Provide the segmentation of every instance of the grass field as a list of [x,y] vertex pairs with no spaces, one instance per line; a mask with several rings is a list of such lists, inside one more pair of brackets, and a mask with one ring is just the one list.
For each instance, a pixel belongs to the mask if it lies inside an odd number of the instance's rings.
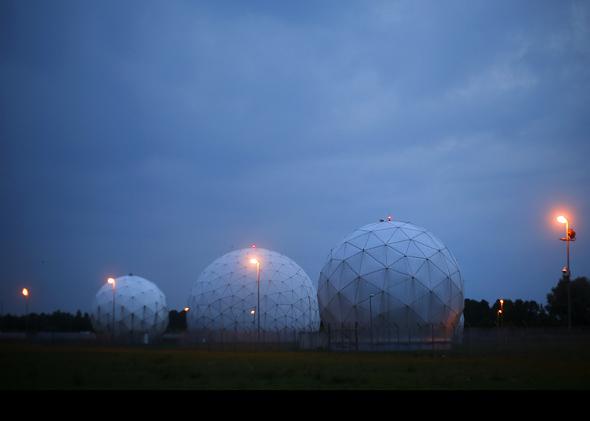
[[0,343],[0,389],[197,389],[222,390],[299,389],[316,390],[320,389],[491,390],[590,389],[590,338],[584,337],[571,341],[548,341],[501,345],[479,344],[458,347],[451,351],[428,352],[348,353],[297,351],[212,351],[169,346],[151,347],[101,347],[92,345]]

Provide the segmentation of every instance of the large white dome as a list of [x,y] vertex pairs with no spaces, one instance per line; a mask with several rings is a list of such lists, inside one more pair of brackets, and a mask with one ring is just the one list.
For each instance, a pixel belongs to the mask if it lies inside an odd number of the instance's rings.
[[363,226],[349,235],[332,250],[320,273],[318,284],[318,299],[321,318],[324,326],[333,332],[352,331],[363,341],[371,340],[375,343],[409,343],[439,341],[448,341],[463,328],[460,322],[464,304],[463,283],[457,261],[440,240],[427,230],[409,223],[396,221],[384,221]]
[[119,338],[135,338],[143,340],[145,333],[151,339],[161,335],[166,330],[168,323],[168,311],[165,297],[161,290],[152,282],[139,276],[130,275],[116,278],[114,288],[108,283],[101,287],[94,300],[91,318],[92,324],[96,332],[100,334],[113,334],[113,300],[114,302],[114,335]]
[[[319,330],[319,316],[316,292],[312,282],[302,268],[289,258],[279,253],[261,248],[247,248],[230,252],[217,259],[205,268],[193,285],[189,301],[190,310],[187,321],[188,329],[193,332],[220,331],[239,333],[258,333],[258,316],[260,316],[260,332],[290,332]],[[257,309],[258,296],[256,264],[250,262],[255,257],[260,263],[260,283],[259,287],[260,309]],[[253,335],[241,335],[231,339],[240,339],[254,338]]]

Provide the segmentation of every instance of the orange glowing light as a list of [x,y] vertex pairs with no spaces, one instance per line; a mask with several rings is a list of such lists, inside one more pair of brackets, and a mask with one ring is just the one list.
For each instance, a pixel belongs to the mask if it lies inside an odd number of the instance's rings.
[[568,223],[568,221],[566,217],[562,215],[561,215],[556,218],[558,222],[564,224]]
[[499,301],[502,306],[504,304],[504,300],[502,299],[499,300]]
[[113,285],[114,288],[116,282],[114,278],[110,277],[107,279],[107,283],[111,285]]
[[255,258],[251,258],[250,261],[251,264],[259,264],[259,261]]
[[498,310],[498,314],[502,314],[503,311],[502,310]]
[[22,290],[22,294],[24,297],[28,297],[29,295],[29,290],[27,288],[23,288]]
[[186,312],[188,312],[190,309],[190,307],[185,307],[183,310]]

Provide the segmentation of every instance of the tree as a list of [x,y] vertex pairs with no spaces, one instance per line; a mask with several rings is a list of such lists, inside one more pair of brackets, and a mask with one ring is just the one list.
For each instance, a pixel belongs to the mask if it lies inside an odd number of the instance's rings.
[[477,301],[469,299],[465,299],[464,312],[464,322],[466,327],[491,327],[495,324],[494,314],[489,307],[489,303],[485,300]]
[[[514,301],[504,298],[503,313],[501,321],[501,326],[529,327],[546,325],[548,322],[548,316],[543,306],[534,301],[523,301],[521,298]],[[496,300],[491,307],[486,300],[477,301],[466,299],[464,309],[465,327],[493,327],[497,325],[500,306],[499,300]]]
[[[579,277],[570,282],[571,309],[571,317],[572,325],[583,326],[581,325],[590,326],[590,281],[585,277]],[[548,307],[549,315],[559,322],[567,324],[568,300],[567,285],[568,281],[562,277],[547,296]]]

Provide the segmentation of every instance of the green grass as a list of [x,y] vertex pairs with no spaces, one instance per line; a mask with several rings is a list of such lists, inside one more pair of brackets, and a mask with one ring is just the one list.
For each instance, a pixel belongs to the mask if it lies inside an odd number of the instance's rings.
[[447,390],[590,389],[590,340],[586,339],[566,343],[530,343],[525,346],[479,346],[461,347],[452,351],[424,352],[353,353],[293,351],[213,351],[168,347],[104,347],[81,345],[52,345],[0,343],[0,389],[212,389],[216,390],[275,389],[362,389]]

